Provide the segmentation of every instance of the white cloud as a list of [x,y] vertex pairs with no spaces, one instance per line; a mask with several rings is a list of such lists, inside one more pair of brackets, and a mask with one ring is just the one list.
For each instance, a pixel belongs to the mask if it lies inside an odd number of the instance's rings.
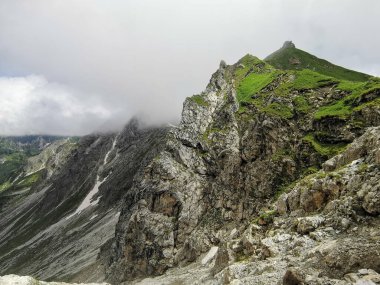
[[[285,40],[292,40],[300,48],[337,64],[361,71],[380,75],[380,40],[378,36],[380,0],[178,0],[0,0],[0,76],[24,76],[30,74],[43,74],[51,82],[58,82],[70,89],[68,102],[82,106],[98,105],[112,113],[111,117],[124,122],[137,113],[143,113],[149,122],[158,123],[178,120],[184,98],[202,90],[222,58],[228,63],[234,63],[247,52],[262,58],[280,47]],[[67,110],[65,115],[78,116],[76,120],[72,119],[72,129],[84,133],[91,132],[93,125],[71,105],[64,105]],[[62,125],[58,124],[55,129],[51,128],[46,130],[62,133]],[[33,117],[33,113],[25,113],[23,117]],[[56,105],[61,102],[57,99],[52,99]],[[70,128],[66,123],[65,132]]]
[[80,96],[72,90],[59,84],[48,82],[44,76],[31,75],[26,77],[0,77],[0,133],[4,135],[35,134],[55,133],[58,129],[60,134],[83,134],[83,127],[88,130],[94,130],[105,120],[110,118],[111,112],[98,103],[94,102],[90,103],[86,100],[85,102],[81,101]]

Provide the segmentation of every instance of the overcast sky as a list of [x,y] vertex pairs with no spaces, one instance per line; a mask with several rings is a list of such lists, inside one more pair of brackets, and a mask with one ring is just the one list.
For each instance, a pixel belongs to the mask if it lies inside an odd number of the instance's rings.
[[375,75],[380,75],[380,0],[0,0],[0,134],[86,134],[98,129],[112,128],[138,114],[151,123],[178,122],[184,98],[202,91],[221,60],[232,64],[248,52],[262,58],[282,46],[284,40],[292,40],[297,47],[340,65]]

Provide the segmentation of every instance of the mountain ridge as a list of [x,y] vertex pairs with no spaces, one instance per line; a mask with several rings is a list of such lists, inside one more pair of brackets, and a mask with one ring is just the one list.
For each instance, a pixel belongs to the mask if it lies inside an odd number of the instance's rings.
[[[4,200],[0,212],[0,274],[32,275],[39,279],[78,282],[108,282],[112,284],[324,284],[353,284],[358,280],[376,280],[380,271],[379,242],[375,237],[379,236],[380,156],[379,134],[380,116],[380,79],[371,77],[367,82],[355,82],[339,79],[309,70],[280,70],[252,55],[246,55],[232,66],[222,62],[203,92],[185,99],[180,123],[177,127],[159,128],[143,128],[137,120],[132,120],[118,133],[89,135],[50,154],[51,160],[44,160],[49,175],[33,184],[30,189]],[[76,211],[90,193],[93,200],[83,211]]]

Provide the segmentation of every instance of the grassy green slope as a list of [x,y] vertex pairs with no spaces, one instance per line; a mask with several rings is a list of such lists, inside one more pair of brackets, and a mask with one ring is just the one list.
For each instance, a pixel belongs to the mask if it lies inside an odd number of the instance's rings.
[[[360,81],[340,79],[340,66],[336,68],[337,76],[334,72],[327,75],[319,72],[311,65],[307,68],[297,70],[282,70],[274,68],[268,62],[264,62],[253,56],[247,55],[229,68],[233,84],[235,85],[237,98],[240,106],[238,112],[243,120],[248,120],[260,112],[279,118],[286,119],[308,120],[312,123],[320,124],[320,129],[305,134],[303,141],[310,144],[320,155],[330,157],[343,150],[348,142],[343,140],[331,141],[328,136],[335,136],[324,130],[323,119],[331,119],[346,123],[349,127],[354,129],[360,126],[365,126],[366,122],[361,119],[361,109],[376,110],[380,105],[380,78],[370,77],[365,81]],[[356,73],[352,71],[351,75]]]
[[268,56],[265,60],[266,62],[279,69],[286,70],[296,70],[309,69],[324,75],[332,77],[339,79],[353,81],[367,81],[371,76],[366,74],[347,69],[333,64],[323,59],[317,57],[295,47],[291,45],[283,45],[285,46]]
[[341,81],[337,87],[338,89],[346,91],[348,95],[344,97],[318,109],[314,116],[318,120],[327,117],[337,117],[341,119],[345,119],[352,115],[353,112],[358,111],[368,106],[380,106],[380,78],[374,78],[364,83],[358,83],[346,81]]

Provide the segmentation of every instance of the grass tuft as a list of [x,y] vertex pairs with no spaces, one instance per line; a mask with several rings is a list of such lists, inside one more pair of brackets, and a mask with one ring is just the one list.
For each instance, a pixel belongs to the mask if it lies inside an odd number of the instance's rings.
[[296,110],[301,113],[306,113],[310,111],[311,107],[309,104],[308,100],[303,96],[298,96],[293,99],[293,103],[295,107]]
[[[340,89],[350,93],[350,94],[332,104],[326,106],[320,107],[314,115],[315,119],[319,120],[325,117],[338,117],[342,119],[345,119],[351,115],[354,111],[358,111],[368,106],[379,106],[380,104],[379,100],[380,90],[380,83],[375,80],[364,83],[356,83],[344,81],[339,84],[338,87]],[[372,94],[374,96],[368,96]]]
[[294,116],[293,115],[292,109],[285,105],[277,102],[270,104],[263,109],[264,112],[283,118],[290,119]]
[[256,94],[260,91],[267,86],[276,78],[277,74],[276,72],[272,72],[268,73],[264,73],[260,74],[252,73],[243,79],[237,89],[237,98],[239,102],[249,102],[252,96]]
[[202,95],[195,95],[191,97],[189,97],[191,101],[201,106],[205,107],[209,106],[209,103],[206,101],[205,100]]
[[326,76],[310,70],[306,69],[299,71],[296,72],[296,77],[293,83],[293,88],[297,90],[303,90],[317,88],[327,86],[338,82],[334,79],[334,78]]

